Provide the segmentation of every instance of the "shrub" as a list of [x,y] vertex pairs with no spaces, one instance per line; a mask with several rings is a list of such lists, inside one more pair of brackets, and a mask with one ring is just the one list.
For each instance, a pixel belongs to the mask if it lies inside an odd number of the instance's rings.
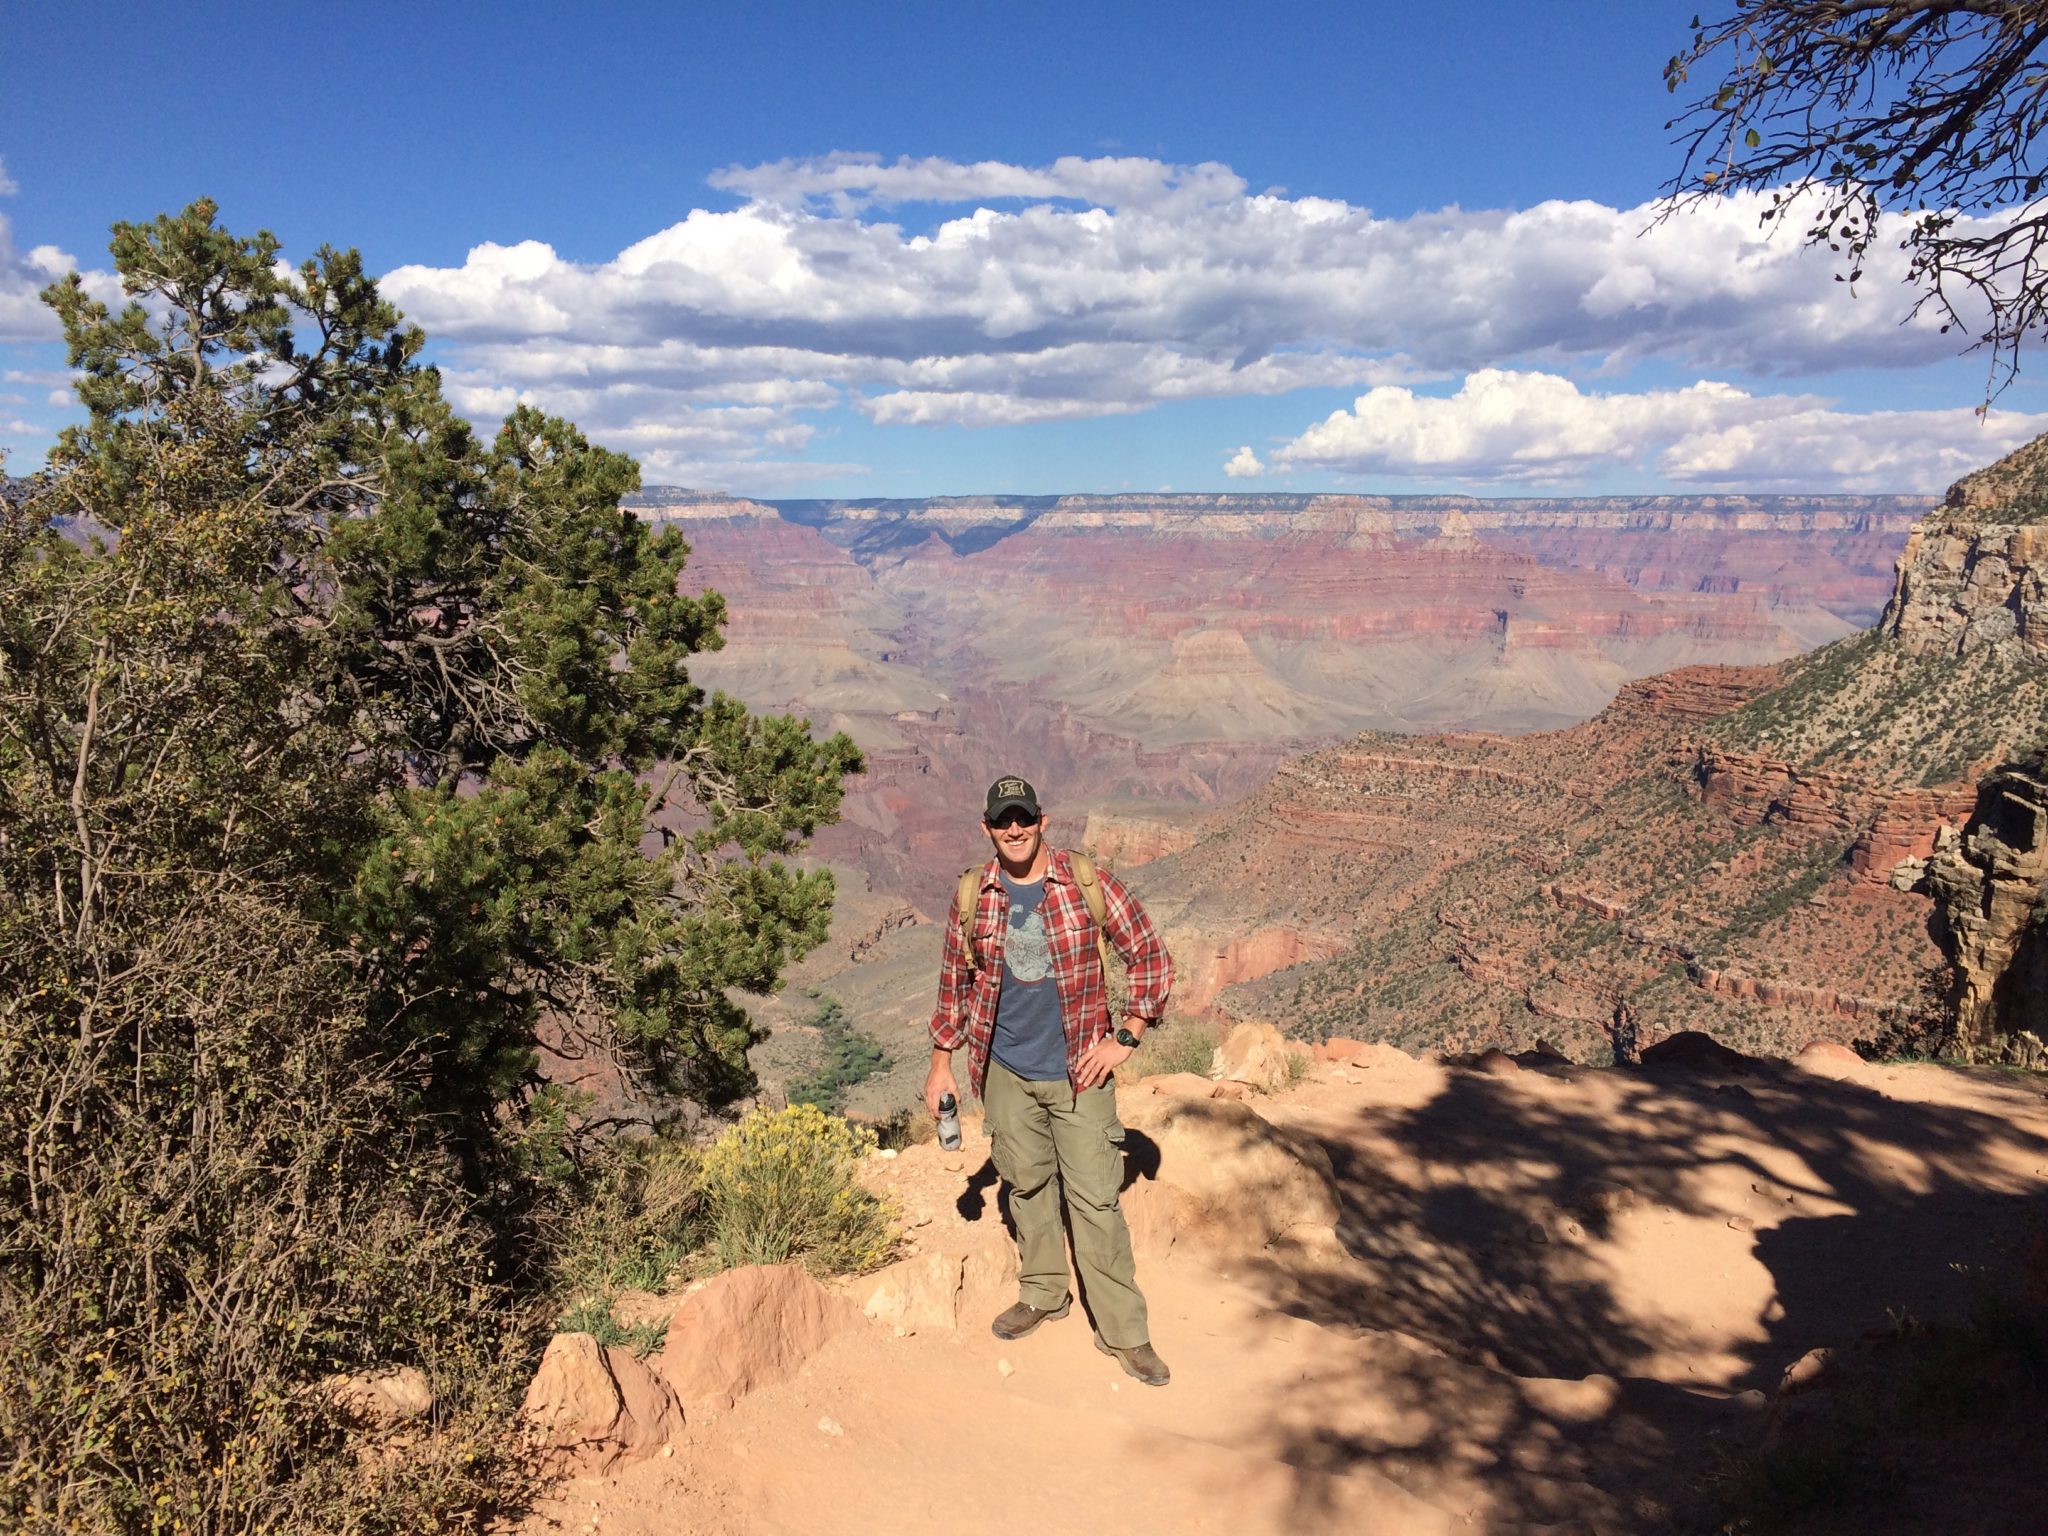
[[563,1190],[544,1242],[553,1259],[559,1332],[590,1332],[606,1345],[624,1345],[643,1355],[661,1346],[666,1324],[622,1325],[612,1312],[622,1290],[664,1291],[693,1268],[693,1254],[705,1241],[707,1229],[700,1180],[702,1153],[689,1142],[664,1135],[613,1144],[579,1185]]
[[[31,985],[0,1003],[0,1528],[22,1532],[357,1533],[473,1529],[526,1486],[510,1435],[526,1363],[524,1320],[491,1272],[490,1244],[451,1168],[412,1123],[401,1073],[365,1065],[362,1018],[348,1007],[338,966],[321,955],[306,929],[234,883],[211,884],[171,900],[145,880],[125,889],[126,912],[99,927],[94,959],[125,962],[88,993],[70,934],[0,916],[0,942]],[[320,1383],[325,1376],[393,1365],[418,1366],[434,1386],[436,1409],[402,1449],[367,1459]],[[147,1027],[150,1050],[106,1071],[122,1040],[93,1025],[88,995],[108,1019]]]
[[1207,1075],[1220,1040],[1220,1029],[1215,1025],[1183,1022],[1147,1035],[1140,1049],[1131,1060],[1132,1075],[1138,1078],[1186,1072]]
[[816,1274],[856,1273],[880,1266],[894,1249],[893,1211],[857,1182],[857,1163],[876,1146],[876,1136],[812,1105],[793,1105],[778,1112],[756,1108],[722,1134],[705,1155],[701,1179],[713,1256],[720,1267],[797,1261]]

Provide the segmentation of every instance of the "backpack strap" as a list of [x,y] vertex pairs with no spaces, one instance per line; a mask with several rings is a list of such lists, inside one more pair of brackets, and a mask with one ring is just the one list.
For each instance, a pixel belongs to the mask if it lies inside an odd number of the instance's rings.
[[979,961],[973,950],[973,927],[984,865],[974,865],[966,869],[960,877],[955,898],[955,919],[958,926],[961,944],[971,970],[979,970]]
[[1094,864],[1088,856],[1076,851],[1069,851],[1067,857],[1070,869],[1096,927],[1097,947],[1103,967],[1106,985],[1113,956],[1106,934],[1106,902]]
[[[1088,856],[1077,851],[1068,851],[1067,858],[1070,870],[1096,928],[1097,946],[1106,981],[1113,956],[1106,934],[1106,902],[1095,866]],[[973,929],[984,865],[972,865],[962,872],[956,891],[954,909],[962,948],[967,956],[970,969],[979,969],[979,958],[973,950]]]

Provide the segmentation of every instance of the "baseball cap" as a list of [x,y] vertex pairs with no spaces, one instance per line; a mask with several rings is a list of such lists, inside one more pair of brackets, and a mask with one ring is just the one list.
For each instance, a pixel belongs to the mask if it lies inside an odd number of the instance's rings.
[[992,823],[1011,809],[1021,809],[1034,821],[1041,817],[1041,810],[1035,790],[1029,782],[1018,776],[1004,776],[996,780],[987,791],[984,819]]

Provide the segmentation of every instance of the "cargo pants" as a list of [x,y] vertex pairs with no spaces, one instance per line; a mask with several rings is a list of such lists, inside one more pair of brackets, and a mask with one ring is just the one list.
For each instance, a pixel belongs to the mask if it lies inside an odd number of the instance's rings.
[[1146,1304],[1135,1283],[1135,1265],[1129,1230],[1120,1208],[1124,1130],[1117,1116],[1113,1081],[1076,1093],[1067,1081],[1027,1081],[991,1059],[982,1097],[996,1170],[1007,1186],[1020,1257],[1019,1300],[1042,1310],[1057,1309],[1069,1294],[1069,1272],[1061,1216],[1062,1194],[1072,1235],[1074,1258],[1087,1304],[1103,1342],[1121,1350],[1150,1342]]

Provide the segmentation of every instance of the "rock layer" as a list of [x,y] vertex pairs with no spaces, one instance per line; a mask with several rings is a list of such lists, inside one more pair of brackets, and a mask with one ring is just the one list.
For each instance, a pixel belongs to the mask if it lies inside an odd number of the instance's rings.
[[2021,1032],[2048,1033],[2048,763],[2037,759],[1990,775],[1979,789],[1975,811],[1960,837],[1950,838],[1929,863],[1926,878],[1940,905],[1944,944],[1952,969],[1951,1004],[1957,1035],[1978,1053],[1996,1054]]

